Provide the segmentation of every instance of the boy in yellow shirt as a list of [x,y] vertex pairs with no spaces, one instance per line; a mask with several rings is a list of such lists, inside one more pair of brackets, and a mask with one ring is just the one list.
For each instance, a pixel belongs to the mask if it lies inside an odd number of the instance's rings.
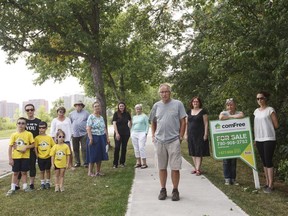
[[27,187],[27,172],[29,171],[29,167],[30,149],[35,147],[34,146],[34,139],[32,133],[25,130],[26,128],[26,118],[22,117],[20,117],[17,121],[17,131],[11,135],[9,143],[8,155],[9,159],[9,163],[12,167],[13,174],[11,184],[11,188],[7,193],[6,195],[9,196],[15,193],[15,187],[17,182],[18,174],[21,172],[22,175],[23,189],[26,193],[31,191],[30,187]]
[[[47,123],[42,121],[39,124],[39,135],[35,137],[35,152],[38,159],[38,164],[40,171],[41,190],[46,189],[50,189],[50,180],[51,158],[50,153],[51,149],[55,144],[55,143],[52,137],[46,134],[47,127]],[[45,173],[46,175],[46,181],[45,178]]]

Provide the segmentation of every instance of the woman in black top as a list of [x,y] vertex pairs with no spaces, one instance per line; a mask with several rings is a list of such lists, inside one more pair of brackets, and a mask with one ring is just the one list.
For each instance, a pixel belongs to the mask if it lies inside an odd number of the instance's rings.
[[[113,118],[114,136],[115,144],[114,155],[113,168],[117,168],[118,166],[118,162],[120,163],[120,167],[125,167],[127,145],[130,135],[130,129],[132,124],[131,119],[131,115],[126,110],[126,106],[124,102],[119,102],[118,105],[118,110],[114,113]],[[119,160],[119,156],[120,148],[123,148],[121,149],[121,153],[120,162]]]

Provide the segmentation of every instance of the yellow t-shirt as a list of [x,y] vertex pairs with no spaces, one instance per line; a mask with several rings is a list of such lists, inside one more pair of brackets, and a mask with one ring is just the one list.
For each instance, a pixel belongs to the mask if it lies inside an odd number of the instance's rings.
[[35,137],[35,148],[36,148],[38,153],[38,157],[42,159],[46,159],[50,157],[50,153],[51,149],[55,144],[55,143],[52,137],[48,135],[39,135]]
[[30,156],[30,149],[28,149],[23,153],[18,150],[24,149],[22,148],[25,146],[30,145],[34,143],[34,139],[32,133],[26,130],[22,132],[16,132],[11,135],[10,139],[9,146],[14,146],[12,145],[16,144],[16,148],[13,148],[12,153],[12,159],[28,159]]
[[57,144],[53,146],[50,152],[50,156],[53,156],[54,158],[54,165],[58,168],[66,168],[67,160],[67,156],[71,154],[69,147],[67,144]]

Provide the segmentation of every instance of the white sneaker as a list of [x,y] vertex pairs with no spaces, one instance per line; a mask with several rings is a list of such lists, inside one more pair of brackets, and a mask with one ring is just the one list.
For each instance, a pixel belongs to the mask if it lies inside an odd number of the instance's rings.
[[15,194],[16,191],[11,189],[6,193],[6,196],[12,196],[10,195]]

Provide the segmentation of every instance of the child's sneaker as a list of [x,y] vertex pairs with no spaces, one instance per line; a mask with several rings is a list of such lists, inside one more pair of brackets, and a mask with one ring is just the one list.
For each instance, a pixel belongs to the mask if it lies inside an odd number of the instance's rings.
[[45,185],[43,184],[41,184],[40,188],[41,190],[45,190]]
[[63,185],[60,189],[61,193],[62,192],[66,191],[64,189],[64,187]]
[[50,189],[50,183],[46,183],[45,187],[47,188],[45,189]]
[[28,187],[24,189],[24,192],[32,192],[34,190],[29,187]]
[[34,184],[30,184],[30,189],[33,190],[35,189]]
[[19,186],[15,186],[15,189],[16,191],[21,189],[20,188]]
[[15,194],[15,190],[11,190],[11,188],[6,194],[6,196],[12,196],[10,195]]
[[59,186],[60,185],[55,185],[55,192],[59,192],[59,188],[60,190]]

